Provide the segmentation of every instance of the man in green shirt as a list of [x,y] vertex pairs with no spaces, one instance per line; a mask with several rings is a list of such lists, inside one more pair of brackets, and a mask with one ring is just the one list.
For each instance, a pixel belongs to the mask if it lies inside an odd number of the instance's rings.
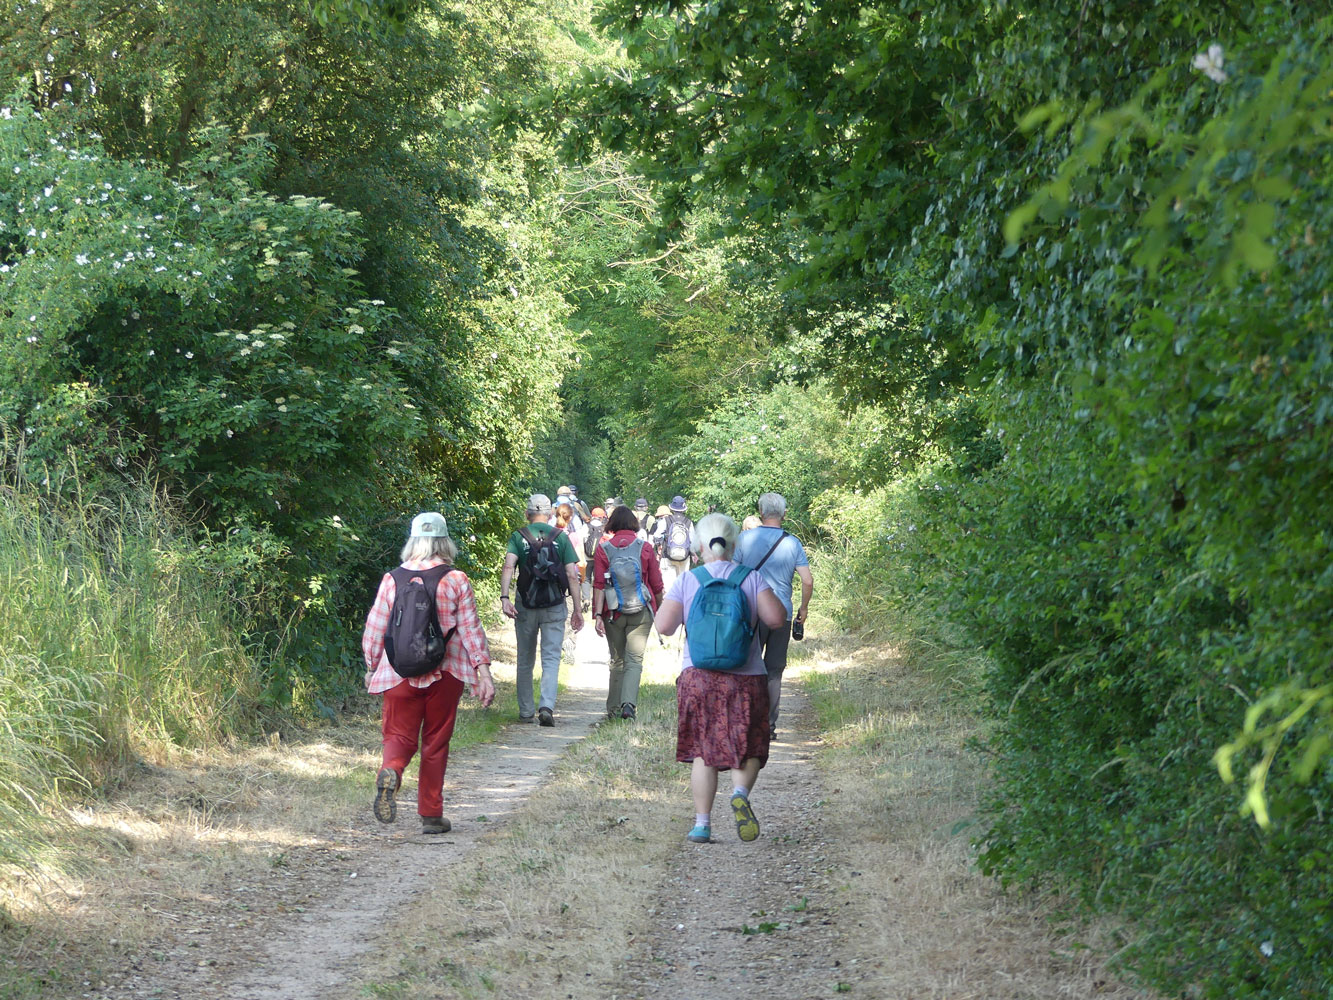
[[[577,556],[568,536],[550,523],[554,511],[548,496],[537,494],[530,497],[526,512],[528,526],[511,534],[501,578],[501,611],[515,622],[517,650],[516,679],[520,722],[532,722],[535,716],[542,726],[552,726],[565,625],[566,593],[580,594]],[[539,635],[542,666],[539,703],[534,702],[533,677]],[[575,599],[568,623],[577,633],[583,626],[580,599]],[[517,592],[511,595],[514,570],[518,569]]]

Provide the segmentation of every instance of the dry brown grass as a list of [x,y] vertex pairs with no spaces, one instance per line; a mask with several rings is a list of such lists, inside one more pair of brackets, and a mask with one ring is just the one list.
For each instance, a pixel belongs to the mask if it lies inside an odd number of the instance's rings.
[[500,996],[556,998],[601,996],[590,985],[608,982],[650,919],[645,907],[657,886],[667,858],[679,849],[682,826],[690,818],[686,768],[674,762],[674,653],[651,649],[636,723],[606,723],[573,747],[518,816],[483,841],[479,859],[464,860],[441,879],[441,887],[385,931],[375,951],[382,957],[367,971],[363,989],[372,996],[460,998]]
[[971,839],[978,833],[976,809],[986,779],[982,761],[966,746],[982,726],[967,693],[976,689],[973,665],[957,663],[947,666],[889,645],[859,645],[845,641],[824,644],[799,670],[822,722],[825,745],[821,765],[839,794],[832,827],[848,849],[853,867],[863,873],[854,905],[863,910],[851,951],[885,957],[882,985],[888,997],[991,1000],[1063,997],[1139,998],[1146,995],[1116,980],[1105,960],[1115,943],[1108,925],[1058,929],[1052,919],[1060,903],[1058,898],[1006,893],[976,869]]
[[[816,655],[796,668],[819,711],[823,736],[820,758],[831,803],[829,826],[856,873],[839,893],[856,915],[840,921],[846,955],[883,957],[871,981],[857,984],[857,995],[948,1000],[1142,996],[1109,976],[1101,959],[1111,941],[1104,928],[1087,928],[1074,937],[1052,935],[1053,900],[1006,895],[974,869],[969,827],[985,778],[981,763],[964,745],[978,730],[978,717],[961,695],[971,684],[889,647],[845,643],[801,648]],[[674,762],[674,653],[654,647],[636,725],[605,724],[575,746],[520,811],[383,932],[361,984],[348,984],[349,995],[458,998],[502,995],[540,1000],[599,996],[652,930],[653,905],[690,815],[686,769]],[[229,931],[262,919],[247,907],[275,879],[305,887],[338,848],[348,816],[365,812],[367,777],[377,763],[378,733],[372,719],[364,719],[289,742],[164,756],[139,766],[118,791],[75,812],[80,828],[71,850],[87,862],[76,875],[51,876],[43,894],[10,899],[24,926],[4,932],[13,955],[0,959],[0,997],[70,996],[116,984],[116,973],[201,927],[223,948]],[[569,679],[588,686],[599,678],[574,674]],[[280,905],[270,919],[290,922]]]
[[[301,881],[350,841],[349,817],[365,816],[380,744],[376,700],[365,698],[362,712],[321,728],[271,733],[265,743],[234,742],[186,752],[161,743],[139,743],[137,759],[104,776],[97,793],[61,813],[61,845],[32,870],[0,872],[0,998],[69,997],[125,977],[127,968],[168,952],[172,939],[205,927],[215,931],[252,925],[276,884]],[[498,696],[496,708],[484,714],[467,698],[455,736],[455,748],[486,739],[514,713],[511,630],[500,630],[496,647]],[[405,777],[411,786],[415,764]]]
[[240,745],[197,752],[159,752],[156,760],[133,765],[114,788],[70,811],[74,829],[57,863],[34,877],[10,879],[5,890],[4,908],[14,916],[3,937],[12,955],[0,969],[0,996],[63,996],[67,987],[109,980],[187,923],[223,919],[248,923],[249,915],[235,906],[225,887],[263,881],[276,868],[300,863],[301,853],[344,824],[351,810],[365,808],[366,778],[376,759],[377,732],[372,722],[356,721],[312,733],[291,744],[274,735],[267,746]]

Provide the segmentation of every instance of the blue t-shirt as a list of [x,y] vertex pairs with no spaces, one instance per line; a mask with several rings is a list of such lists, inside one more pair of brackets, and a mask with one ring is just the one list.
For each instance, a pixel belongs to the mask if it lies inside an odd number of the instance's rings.
[[[788,620],[793,619],[793,578],[798,567],[810,565],[803,546],[795,536],[789,534],[777,547],[764,563],[759,572],[782,602],[786,610]],[[784,530],[778,527],[764,525],[741,533],[735,549],[734,560],[743,565],[756,567],[778,540]]]

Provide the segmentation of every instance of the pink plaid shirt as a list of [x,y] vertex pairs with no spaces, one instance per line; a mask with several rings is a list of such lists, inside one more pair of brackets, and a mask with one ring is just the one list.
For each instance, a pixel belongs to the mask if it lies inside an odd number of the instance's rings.
[[[478,667],[492,663],[487,640],[477,612],[472,588],[465,573],[459,571],[446,574],[439,583],[435,599],[438,622],[444,633],[457,625],[457,631],[447,644],[445,658],[439,669],[422,676],[405,679],[394,671],[384,651],[384,640],[396,594],[396,586],[391,573],[383,576],[374,604],[368,614],[362,640],[363,655],[368,669],[374,671],[366,687],[370,694],[379,694],[405,681],[413,686],[421,688],[431,685],[447,672],[465,683],[471,691],[477,681]],[[442,564],[442,559],[404,563],[408,570],[424,570]]]

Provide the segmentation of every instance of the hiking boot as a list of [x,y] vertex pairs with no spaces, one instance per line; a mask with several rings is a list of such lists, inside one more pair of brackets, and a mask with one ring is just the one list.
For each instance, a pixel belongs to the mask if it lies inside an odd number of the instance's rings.
[[776,733],[777,731],[775,723],[774,725],[770,725],[769,732],[769,738],[770,742],[776,741]]
[[373,813],[378,821],[385,824],[393,823],[396,818],[396,812],[395,793],[399,786],[399,775],[391,768],[384,767],[378,771],[376,781],[376,793],[373,805]]
[[636,709],[634,704],[630,703],[624,703],[621,708],[620,718],[624,720],[634,720],[636,717]]
[[529,715],[518,715],[518,722],[525,724],[531,724],[535,722],[535,716]]
[[550,727],[554,726],[553,715],[552,709],[543,707],[538,710],[538,720],[540,725],[544,727]]
[[695,825],[687,835],[687,840],[693,843],[707,843],[711,842],[711,828],[708,826]]
[[426,817],[421,817],[422,834],[441,834],[449,832],[451,828],[451,822],[446,818],[442,817]]
[[759,836],[759,824],[746,795],[736,792],[732,796],[730,801],[739,837],[743,842],[752,842]]

